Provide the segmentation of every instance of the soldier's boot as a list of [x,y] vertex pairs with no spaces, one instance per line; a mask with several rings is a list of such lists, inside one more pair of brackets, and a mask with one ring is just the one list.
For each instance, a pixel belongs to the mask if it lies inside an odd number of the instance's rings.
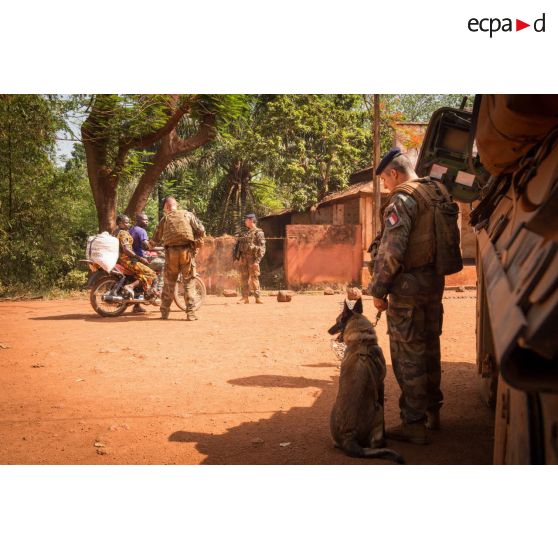
[[247,297],[243,297],[236,303],[239,304],[249,304],[249,298]]
[[161,308],[161,319],[163,320],[167,320],[169,316],[169,309],[165,309]]
[[258,304],[263,304],[263,301],[262,301],[260,296],[256,296],[255,299],[255,303]]
[[440,429],[440,413],[439,409],[435,409],[437,410],[427,411],[426,416],[426,429],[435,431]]
[[397,427],[386,430],[386,437],[395,440],[421,445],[425,445],[431,443],[424,423],[402,423]]
[[198,320],[195,311],[195,302],[197,294],[195,288],[193,280],[187,280],[185,287],[185,291],[186,315],[188,321],[194,321]]

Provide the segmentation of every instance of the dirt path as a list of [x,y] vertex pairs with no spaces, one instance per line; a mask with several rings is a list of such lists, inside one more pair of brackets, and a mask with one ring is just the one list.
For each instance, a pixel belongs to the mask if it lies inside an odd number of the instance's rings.
[[[340,309],[341,296],[296,296],[290,304],[280,304],[270,297],[263,306],[238,306],[233,299],[209,297],[198,322],[186,322],[182,313],[172,311],[170,321],[162,322],[156,309],[141,317],[127,313],[118,319],[97,318],[86,300],[0,303],[0,341],[10,347],[0,350],[0,463],[120,463],[214,463],[337,464],[366,462],[347,458],[331,446],[327,419],[336,393],[337,364],[326,332]],[[492,443],[492,417],[478,397],[476,385],[474,331],[475,300],[468,294],[448,293],[445,303],[445,325],[442,340],[444,405],[442,430],[434,435],[434,443],[424,448],[392,443],[411,463],[490,463]],[[398,423],[398,389],[390,365],[386,381],[386,425]],[[390,364],[384,318],[377,327],[381,343]],[[365,299],[365,312],[373,316],[370,299]],[[105,447],[94,447],[97,440]]]

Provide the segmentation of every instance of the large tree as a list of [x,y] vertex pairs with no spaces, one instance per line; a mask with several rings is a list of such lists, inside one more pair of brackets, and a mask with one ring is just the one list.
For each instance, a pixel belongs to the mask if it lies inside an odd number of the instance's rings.
[[366,134],[366,114],[360,95],[281,95],[269,103],[266,117],[262,123],[260,134],[267,153],[265,164],[268,173],[278,182],[285,196],[295,208],[304,208],[318,201],[331,192],[347,186],[350,173],[367,163],[369,149]]
[[205,173],[214,173],[214,184],[208,203],[207,215],[210,220],[210,230],[217,234],[236,232],[240,226],[242,214],[248,211],[262,212],[281,195],[272,178],[266,174],[265,161],[274,156],[262,128],[268,113],[270,102],[278,95],[254,95],[249,98],[249,109],[245,117],[230,124],[226,133],[213,145],[207,149],[206,157],[200,160],[200,170]]
[[216,137],[218,121],[237,117],[243,107],[243,97],[236,95],[221,96],[211,95],[94,95],[88,100],[87,115],[81,128],[81,134],[86,154],[88,175],[97,211],[100,230],[112,230],[115,226],[115,219],[118,189],[122,182],[133,178],[137,181],[126,207],[126,213],[132,216],[143,209],[161,174],[170,163],[184,157]]
[[241,222],[240,215],[249,209],[258,212],[280,209],[285,206],[304,208],[321,199],[330,192],[347,186],[349,174],[366,163],[369,150],[365,129],[368,115],[359,95],[257,95],[250,98],[250,109],[246,117],[231,124],[226,135],[204,150],[206,155],[200,159],[200,168],[213,173],[214,184],[208,204],[207,217],[211,230],[217,234],[234,232]]
[[[329,193],[347,187],[350,173],[370,165],[372,158],[372,95],[253,95],[240,97],[235,95],[218,97],[139,96],[108,98],[117,108],[111,108],[107,135],[112,138],[107,151],[115,154],[118,141],[127,147],[125,138],[145,136],[143,146],[153,140],[152,134],[162,134],[164,138],[147,147],[132,147],[129,151],[119,179],[109,173],[105,181],[120,184],[118,207],[132,215],[143,208],[155,185],[160,198],[167,193],[175,194],[184,205],[196,211],[205,221],[213,234],[234,233],[241,221],[240,215],[249,209],[261,213],[288,207],[303,209],[319,201]],[[438,106],[461,103],[462,95],[381,95],[381,153],[393,146],[393,124],[404,121],[425,120]],[[164,129],[173,113],[168,108],[169,98],[175,108],[181,99],[192,105],[167,136]],[[189,142],[188,149],[173,151],[173,137]],[[213,123],[202,130],[204,115],[220,122],[218,135]],[[147,205],[149,211],[156,213],[155,200]],[[205,104],[200,111],[196,107],[202,100]],[[235,118],[222,118],[233,113]]]

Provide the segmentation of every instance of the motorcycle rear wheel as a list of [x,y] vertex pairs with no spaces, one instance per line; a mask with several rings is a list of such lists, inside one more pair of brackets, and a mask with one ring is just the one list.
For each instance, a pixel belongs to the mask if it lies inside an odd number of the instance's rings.
[[114,277],[103,277],[92,286],[90,292],[90,302],[96,313],[103,317],[117,317],[123,314],[126,309],[127,305],[126,303],[110,303],[102,301],[102,296],[108,294],[118,282]]
[[[206,296],[206,287],[201,278],[196,276],[194,279],[195,290],[196,294],[196,299],[194,303],[194,310],[197,311],[201,307],[205,300]],[[177,280],[175,287],[174,300],[177,306],[184,311],[186,310],[186,305],[184,297],[184,287],[181,274]]]

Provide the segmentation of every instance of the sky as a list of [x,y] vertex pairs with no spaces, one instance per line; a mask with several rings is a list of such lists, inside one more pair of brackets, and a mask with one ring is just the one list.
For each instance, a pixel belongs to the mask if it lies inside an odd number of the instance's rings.
[[73,139],[70,134],[60,132],[56,144],[56,164],[59,166],[63,166],[68,158],[70,158],[75,143],[75,139],[81,138],[80,126],[84,116],[80,116],[72,115],[67,121],[68,126],[72,129]]

